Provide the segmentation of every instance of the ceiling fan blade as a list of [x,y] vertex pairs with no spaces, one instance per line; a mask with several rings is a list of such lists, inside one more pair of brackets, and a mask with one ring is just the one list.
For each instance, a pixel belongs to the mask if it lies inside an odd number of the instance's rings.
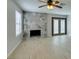
[[55,7],[62,8],[62,6],[56,5],[54,5]]
[[57,1],[54,1],[55,4],[59,4],[61,2]]
[[46,6],[48,5],[43,5],[38,7],[41,8],[45,6]]

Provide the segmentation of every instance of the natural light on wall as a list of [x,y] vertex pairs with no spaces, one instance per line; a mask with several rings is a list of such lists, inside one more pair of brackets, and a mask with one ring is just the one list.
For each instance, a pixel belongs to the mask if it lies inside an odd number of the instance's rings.
[[22,16],[20,12],[16,11],[15,15],[16,13],[16,36],[20,35],[22,31]]

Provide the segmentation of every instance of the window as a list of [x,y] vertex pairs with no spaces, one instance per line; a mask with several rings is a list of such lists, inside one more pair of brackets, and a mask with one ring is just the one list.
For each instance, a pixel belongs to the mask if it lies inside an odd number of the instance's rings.
[[16,36],[18,36],[22,31],[22,17],[21,12],[20,14],[17,10],[15,14],[16,14]]
[[67,34],[67,19],[65,18],[53,17],[52,18],[52,35],[62,35]]

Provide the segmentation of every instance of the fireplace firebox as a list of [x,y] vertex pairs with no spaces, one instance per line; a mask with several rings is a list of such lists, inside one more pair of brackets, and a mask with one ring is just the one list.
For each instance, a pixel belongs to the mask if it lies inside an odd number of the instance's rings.
[[41,30],[30,30],[30,37],[37,36],[41,36]]

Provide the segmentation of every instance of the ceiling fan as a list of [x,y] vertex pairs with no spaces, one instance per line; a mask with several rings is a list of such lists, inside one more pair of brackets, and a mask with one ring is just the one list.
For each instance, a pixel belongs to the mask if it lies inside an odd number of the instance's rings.
[[57,0],[46,0],[48,1],[43,0],[39,0],[39,1],[47,4],[40,6],[38,7],[41,8],[47,6],[48,9],[53,9],[54,7],[61,8],[63,7],[59,5],[64,4],[59,2],[61,1]]

